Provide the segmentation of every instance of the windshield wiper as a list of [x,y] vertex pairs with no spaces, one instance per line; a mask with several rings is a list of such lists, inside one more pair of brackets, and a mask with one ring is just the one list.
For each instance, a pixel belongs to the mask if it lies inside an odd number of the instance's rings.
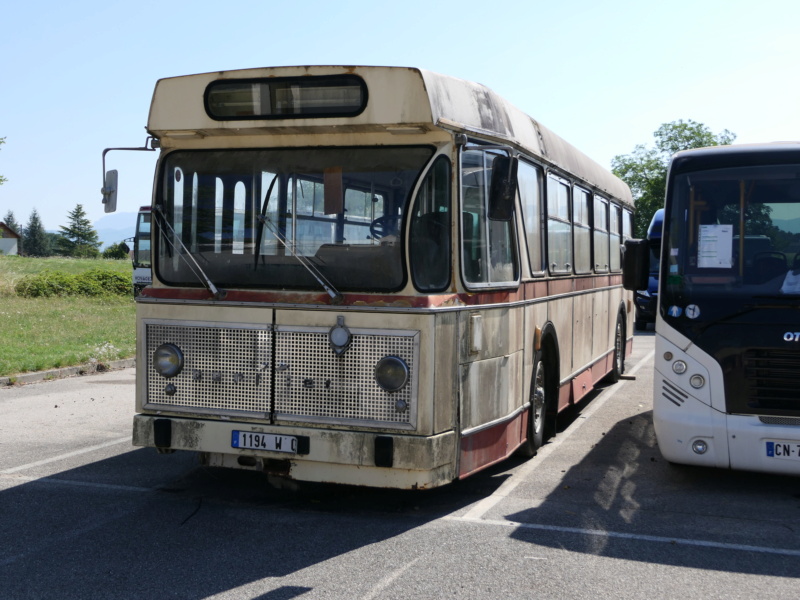
[[[307,259],[296,252],[293,243],[289,242],[278,230],[272,223],[270,219],[262,214],[257,217],[260,223],[266,226],[269,231],[312,276],[321,286],[327,294],[331,297],[333,304],[339,304],[343,301],[343,297],[315,266]],[[258,260],[258,252],[255,259]]]
[[[221,300],[225,298],[227,294],[225,290],[217,288],[208,276],[203,270],[192,254],[182,241],[168,221],[161,205],[155,205],[159,228],[162,234],[162,237],[183,260],[187,265],[192,273],[198,278],[212,294],[216,300]],[[175,245],[170,238],[165,232],[167,228],[171,233],[173,238],[177,240],[184,252],[179,252]],[[191,263],[186,257],[190,257]]]
[[334,304],[340,304],[343,300],[343,296],[334,287],[311,262],[300,255],[296,252],[292,243],[288,242],[285,238],[266,215],[267,206],[272,193],[273,188],[278,178],[278,174],[276,174],[270,183],[260,213],[257,217],[259,224],[256,237],[255,258],[254,268],[257,269],[262,242],[264,226],[266,227],[277,241],[281,243],[289,252],[314,278],[331,298]]
[[712,326],[727,322],[738,317],[760,309],[800,309],[800,303],[789,304],[785,302],[787,298],[782,295],[759,295],[751,297],[755,299],[772,299],[785,301],[780,303],[773,303],[759,304],[749,303],[744,305],[740,310],[710,322],[700,327],[700,332],[703,332]]

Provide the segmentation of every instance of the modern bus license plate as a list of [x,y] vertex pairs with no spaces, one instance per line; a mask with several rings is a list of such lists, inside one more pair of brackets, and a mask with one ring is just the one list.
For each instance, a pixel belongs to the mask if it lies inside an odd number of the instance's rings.
[[241,431],[235,430],[232,433],[231,448],[246,449],[251,449],[290,453],[297,453],[298,449],[298,442],[297,437],[274,434]]
[[768,458],[784,459],[800,461],[800,442],[796,441],[776,440],[766,440],[766,454]]

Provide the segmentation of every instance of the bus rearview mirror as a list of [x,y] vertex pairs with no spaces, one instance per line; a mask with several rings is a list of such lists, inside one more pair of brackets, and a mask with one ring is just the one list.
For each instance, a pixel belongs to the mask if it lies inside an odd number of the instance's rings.
[[504,156],[497,156],[492,162],[492,174],[489,201],[488,216],[490,220],[503,221],[508,221],[512,219],[517,187],[517,175],[518,159]]
[[109,170],[105,175],[104,186],[101,191],[103,195],[104,213],[111,213],[116,211],[117,195],[118,170]]
[[647,240],[641,239],[630,239],[624,241],[623,264],[623,287],[627,290],[635,291],[647,289],[649,280],[649,245]]

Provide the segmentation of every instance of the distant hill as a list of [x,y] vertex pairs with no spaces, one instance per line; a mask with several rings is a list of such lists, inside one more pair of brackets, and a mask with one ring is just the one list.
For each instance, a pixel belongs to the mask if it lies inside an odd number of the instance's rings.
[[101,251],[111,245],[123,241],[124,239],[133,237],[135,232],[137,213],[133,212],[120,212],[109,214],[99,219],[93,223],[93,227],[97,231],[99,239],[102,242]]
[[795,234],[800,233],[800,218],[793,219],[784,220],[778,219],[772,219],[772,223],[785,231],[788,231]]

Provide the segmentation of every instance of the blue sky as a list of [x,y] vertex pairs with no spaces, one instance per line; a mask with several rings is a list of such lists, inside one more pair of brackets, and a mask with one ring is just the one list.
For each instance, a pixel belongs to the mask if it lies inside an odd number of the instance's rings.
[[[77,204],[82,204],[93,222],[103,217],[101,153],[105,147],[142,146],[152,90],[158,78],[218,70],[281,65],[329,64],[415,66],[486,84],[606,167],[615,155],[631,153],[637,144],[652,145],[654,131],[663,123],[685,118],[700,121],[717,133],[727,128],[738,135],[737,143],[800,139],[800,46],[797,42],[800,4],[794,0],[703,0],[662,2],[585,0],[488,2],[438,0],[305,2],[176,0],[64,1],[7,2],[2,11],[0,109],[0,174],[9,180],[0,187],[0,220],[10,209],[24,226],[36,207],[47,230],[57,230]],[[106,166],[120,170],[119,211],[131,212],[150,201],[155,154],[111,152]]]

